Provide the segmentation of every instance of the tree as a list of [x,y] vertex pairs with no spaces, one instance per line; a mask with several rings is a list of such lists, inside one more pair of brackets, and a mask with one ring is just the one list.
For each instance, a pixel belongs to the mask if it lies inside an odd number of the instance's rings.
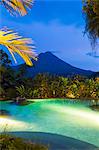
[[0,66],[9,66],[11,64],[11,60],[9,59],[7,54],[2,50],[0,50]]
[[17,62],[15,58],[14,53],[16,53],[20,55],[24,60],[26,63],[27,64],[31,66],[32,65],[32,61],[31,61],[30,57],[36,59],[36,55],[35,54],[32,50],[36,47],[32,45],[32,40],[27,38],[23,38],[16,33],[15,34],[12,30],[8,30],[7,28],[7,31],[3,30],[0,30],[0,44],[6,46],[4,47],[8,47],[7,48],[11,54],[15,62]]
[[18,14],[23,16],[27,14],[27,9],[31,9],[31,8],[33,4],[33,1],[35,0],[1,0],[1,4],[13,15],[17,15]]
[[86,97],[91,98],[89,97],[93,97],[93,95],[95,88],[95,81],[92,79],[86,79],[85,82],[86,87],[85,91]]
[[16,87],[16,91],[17,91],[19,96],[24,97],[26,96],[26,90],[24,86],[22,85],[18,87]]
[[86,26],[85,27],[85,33],[88,33],[88,37],[90,38],[92,46],[94,47],[97,42],[97,41],[99,38],[99,0],[83,0],[83,10],[85,17]]
[[[34,50],[35,46],[33,45],[33,41],[31,39],[27,38],[22,38],[22,37],[17,34],[19,33],[15,33],[11,30],[7,29],[4,29],[0,30],[0,44],[6,46],[13,58],[15,62],[17,62],[15,58],[14,53],[16,53],[22,57],[26,63],[26,64],[31,66],[32,64],[32,62],[30,58],[36,59],[36,55],[35,54],[32,50]],[[2,0],[0,4],[4,5],[7,10],[12,14],[13,14],[13,15],[18,13],[19,15],[23,16],[27,14],[27,8],[31,8],[33,1],[34,0],[20,0],[22,1],[16,0]]]
[[40,94],[38,95],[42,98],[46,98],[49,97],[49,88],[48,84],[50,76],[47,74],[38,74],[34,79],[34,81],[35,91],[37,88]]
[[2,97],[8,93],[6,91],[7,89],[12,87],[13,89],[15,81],[14,74],[14,73],[10,66],[11,62],[11,61],[6,53],[2,50],[0,50],[0,86],[1,90],[0,88],[1,91],[0,96],[2,96]]
[[58,93],[60,93],[61,98],[62,97],[66,97],[67,90],[68,86],[68,78],[61,77],[60,76],[58,80],[59,84],[59,89],[60,89]]

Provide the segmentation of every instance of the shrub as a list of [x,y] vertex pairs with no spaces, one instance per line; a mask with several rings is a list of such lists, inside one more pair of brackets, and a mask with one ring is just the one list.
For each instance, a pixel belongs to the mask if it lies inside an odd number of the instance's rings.
[[4,134],[0,134],[0,150],[48,150],[48,148],[43,145],[39,144],[37,144],[29,142],[28,143],[24,140],[21,138],[15,137],[10,135]]

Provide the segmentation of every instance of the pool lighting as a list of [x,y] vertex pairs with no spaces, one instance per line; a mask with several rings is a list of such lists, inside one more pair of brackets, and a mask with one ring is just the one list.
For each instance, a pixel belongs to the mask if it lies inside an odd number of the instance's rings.
[[[2,131],[6,130],[9,131],[9,130],[12,131],[14,130],[15,132],[15,129],[22,130],[26,128],[28,126],[26,125],[30,125],[24,122],[11,119],[10,118],[0,117],[0,127],[2,130]],[[7,129],[5,129],[5,128],[6,128]]]
[[71,114],[69,115],[80,117],[82,119],[86,119],[88,121],[92,121],[90,122],[97,124],[95,123],[99,124],[99,113],[98,112],[94,112],[90,110],[90,112],[88,112],[82,109],[83,110],[79,110],[76,108],[71,107],[73,108],[70,107],[65,107],[61,106],[63,107],[57,106],[53,106],[52,108],[52,105],[50,109],[54,109],[52,110],[57,111],[62,113]]

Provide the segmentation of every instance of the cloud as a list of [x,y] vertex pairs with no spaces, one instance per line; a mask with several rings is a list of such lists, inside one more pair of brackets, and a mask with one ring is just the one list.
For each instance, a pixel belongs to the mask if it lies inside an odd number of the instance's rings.
[[95,57],[90,57],[85,53],[89,53],[91,50],[90,42],[86,36],[84,38],[83,34],[84,28],[82,27],[78,27],[73,24],[74,25],[67,25],[61,24],[59,21],[55,20],[54,20],[49,23],[50,24],[46,24],[39,22],[34,22],[26,24],[22,24],[13,22],[7,23],[7,20],[6,23],[9,27],[12,23],[13,28],[17,29],[18,32],[23,35],[27,37],[32,37],[34,40],[37,47],[37,49],[38,53],[48,51],[54,51],[55,55],[56,55],[68,63],[70,63],[70,64],[83,69],[99,71],[99,63],[98,59],[95,59]]

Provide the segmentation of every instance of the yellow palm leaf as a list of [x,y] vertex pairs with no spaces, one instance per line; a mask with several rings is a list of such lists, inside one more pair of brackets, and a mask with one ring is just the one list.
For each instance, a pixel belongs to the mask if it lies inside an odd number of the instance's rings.
[[30,58],[32,58],[36,60],[36,55],[32,50],[36,49],[35,48],[35,46],[33,46],[33,41],[31,39],[27,38],[22,38],[22,36],[19,36],[18,33],[15,33],[11,30],[6,30],[8,31],[2,30],[0,30],[0,44],[6,46],[4,47],[8,47],[7,48],[11,54],[15,62],[16,62],[16,57],[15,59],[14,53],[16,53],[20,55],[24,60],[28,66],[29,65],[32,66],[32,62]]
[[17,15],[17,13],[18,13],[23,16],[27,14],[27,9],[30,9],[32,7],[34,0],[3,0],[1,1],[2,3],[9,12],[13,15]]

